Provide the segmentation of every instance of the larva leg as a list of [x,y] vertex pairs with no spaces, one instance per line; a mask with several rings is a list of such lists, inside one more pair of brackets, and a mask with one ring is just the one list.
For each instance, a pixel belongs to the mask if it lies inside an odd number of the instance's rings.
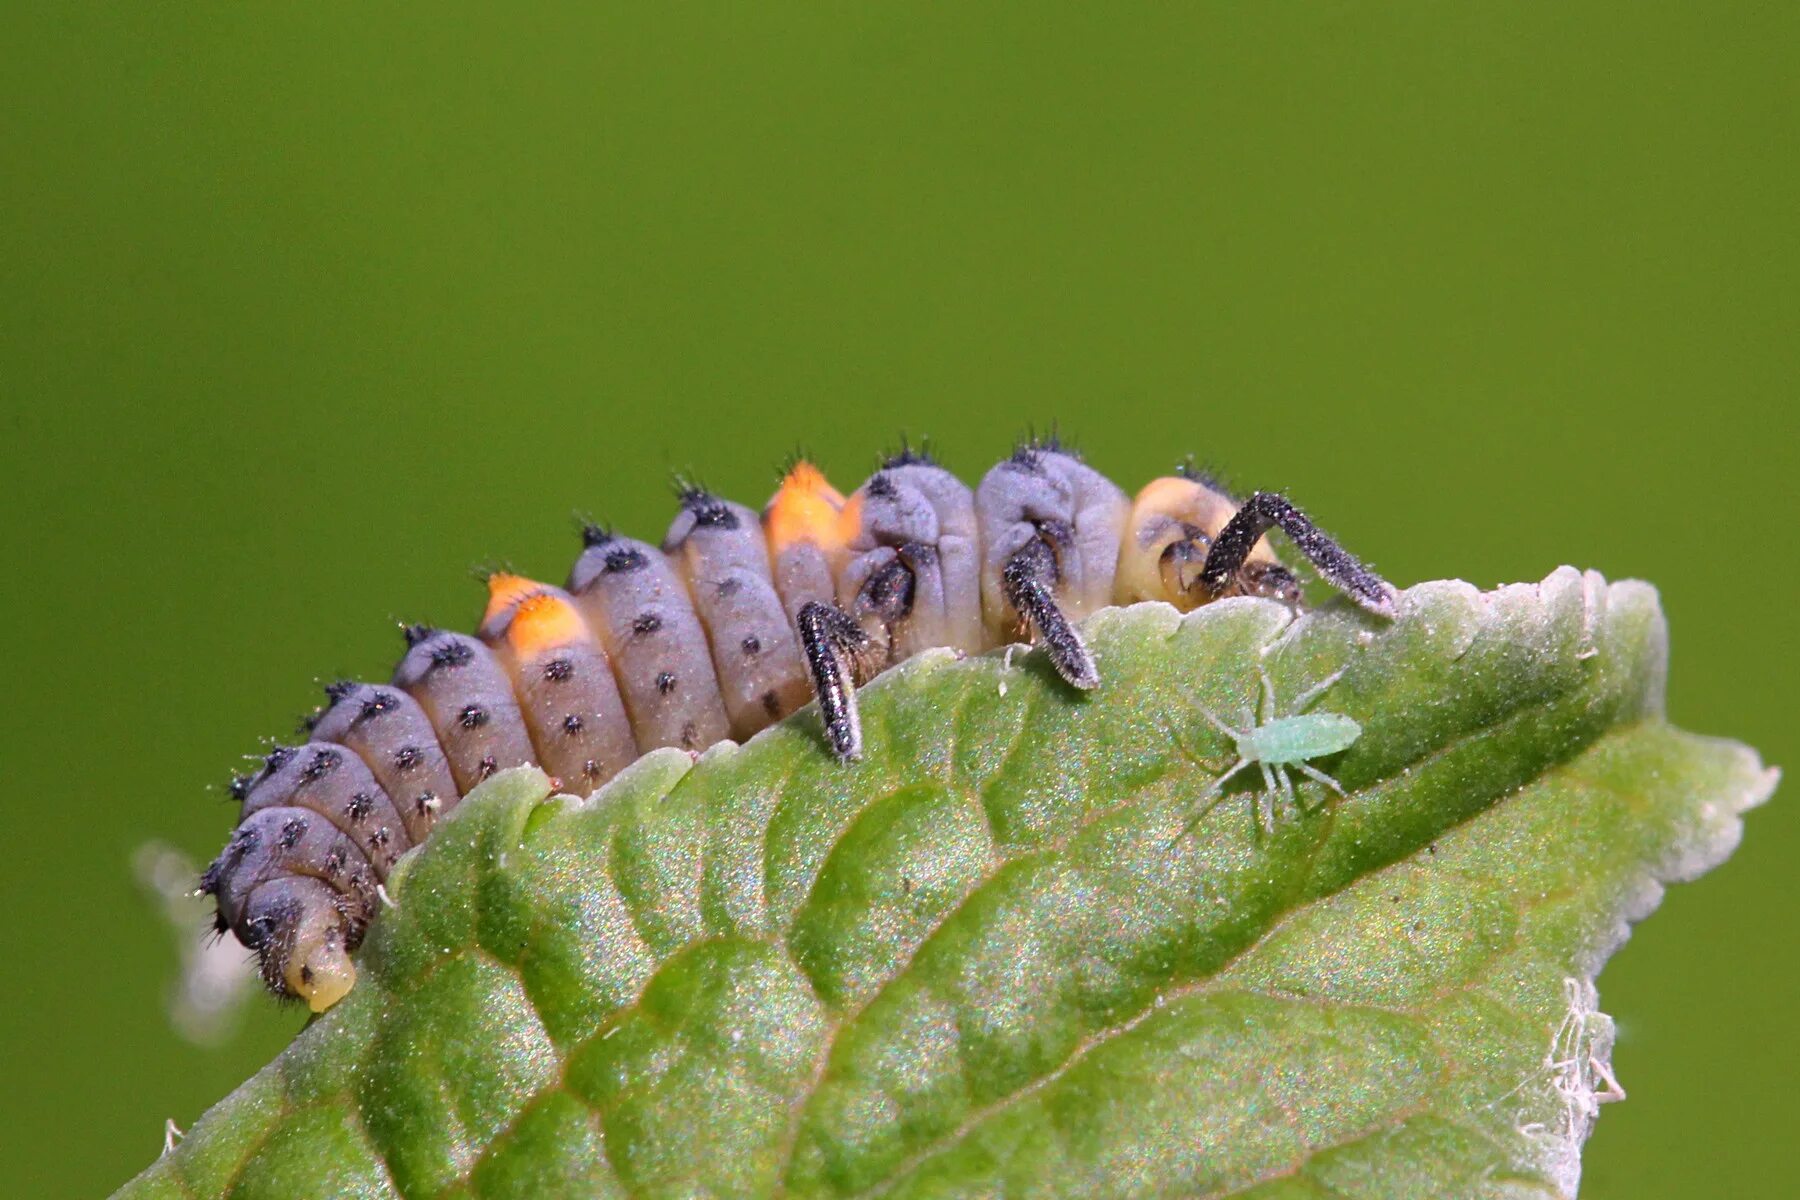
[[1261,537],[1272,527],[1281,528],[1328,582],[1369,612],[1391,618],[1396,614],[1397,598],[1393,587],[1361,564],[1280,494],[1258,492],[1229,520],[1213,542],[1200,576],[1201,586],[1214,596],[1224,591]]
[[1074,688],[1089,690],[1098,686],[1099,676],[1091,655],[1081,638],[1056,603],[1052,589],[1056,569],[1051,550],[1041,539],[1034,539],[1018,551],[1004,566],[1002,580],[1007,599],[1035,628],[1056,670]]
[[815,601],[804,604],[797,615],[796,623],[831,749],[841,760],[855,760],[861,757],[861,729],[854,692],[854,659],[872,646],[867,633],[847,614],[835,606]]

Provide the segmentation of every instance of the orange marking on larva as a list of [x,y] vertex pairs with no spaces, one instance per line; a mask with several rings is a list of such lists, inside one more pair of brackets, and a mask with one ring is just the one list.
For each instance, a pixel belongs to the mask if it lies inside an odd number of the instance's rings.
[[521,661],[530,661],[542,653],[588,640],[591,636],[588,626],[573,605],[561,595],[548,591],[538,591],[527,595],[518,602],[506,631],[508,645]]
[[489,593],[489,601],[481,622],[484,626],[501,618],[528,596],[541,591],[545,585],[519,575],[503,572],[495,572],[487,577],[486,581]]
[[841,547],[847,539],[842,531],[841,513],[845,505],[844,496],[829,484],[822,472],[810,463],[802,461],[796,464],[782,481],[765,514],[765,525],[770,552],[777,554],[795,542],[806,542],[826,548]]

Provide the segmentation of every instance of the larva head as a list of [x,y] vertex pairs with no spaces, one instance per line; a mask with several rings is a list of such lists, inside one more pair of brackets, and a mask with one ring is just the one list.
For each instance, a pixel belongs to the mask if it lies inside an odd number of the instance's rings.
[[335,908],[327,904],[304,908],[287,942],[282,981],[288,991],[303,1000],[313,1012],[324,1012],[350,991],[356,979],[355,967],[345,946],[343,923]]
[[1161,477],[1144,486],[1133,502],[1119,565],[1118,590],[1121,601],[1161,600],[1186,612],[1221,595],[1263,595],[1298,604],[1300,597],[1297,579],[1276,559],[1265,538],[1259,539],[1224,591],[1211,595],[1199,581],[1212,541],[1236,513],[1239,506],[1220,490],[1200,479],[1185,477]]

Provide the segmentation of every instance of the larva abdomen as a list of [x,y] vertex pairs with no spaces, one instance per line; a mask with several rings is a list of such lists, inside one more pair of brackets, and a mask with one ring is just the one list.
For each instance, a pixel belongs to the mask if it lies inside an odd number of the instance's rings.
[[455,806],[461,795],[431,723],[412,696],[394,687],[341,681],[327,686],[328,707],[311,722],[313,739],[342,745],[360,758],[398,811],[412,845],[423,841],[439,818]]

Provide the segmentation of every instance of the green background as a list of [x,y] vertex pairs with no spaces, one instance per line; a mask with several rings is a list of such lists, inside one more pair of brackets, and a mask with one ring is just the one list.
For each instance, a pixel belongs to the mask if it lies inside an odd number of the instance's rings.
[[[246,1032],[218,1051],[186,1046],[165,1025],[170,939],[129,878],[130,851],[157,836],[209,858],[232,820],[218,784],[263,737],[288,733],[321,677],[384,673],[397,653],[396,617],[471,626],[481,601],[469,568],[501,559],[556,580],[574,555],[574,510],[655,536],[669,518],[668,472],[691,467],[719,491],[760,504],[782,454],[802,443],[848,488],[901,429],[934,435],[950,464],[972,479],[1027,425],[1059,421],[1100,468],[1133,487],[1192,450],[1244,485],[1285,489],[1396,581],[1536,579],[1563,561],[1658,583],[1674,629],[1670,713],[1683,726],[1748,739],[1776,763],[1800,760],[1793,718],[1796,332],[1800,8],[1776,4],[1607,5],[1083,6],[536,8],[496,14],[460,3],[286,13],[258,5],[8,6],[0,17],[0,550],[11,712],[0,728],[7,858],[0,951],[0,1162],[9,1195],[96,1196],[150,1161],[166,1116],[185,1124],[284,1044],[302,1014],[258,1003]],[[1674,892],[1600,979],[1630,1102],[1606,1109],[1586,1161],[1590,1198],[1786,1195],[1796,1102],[1795,808],[1779,795],[1717,876]]]

